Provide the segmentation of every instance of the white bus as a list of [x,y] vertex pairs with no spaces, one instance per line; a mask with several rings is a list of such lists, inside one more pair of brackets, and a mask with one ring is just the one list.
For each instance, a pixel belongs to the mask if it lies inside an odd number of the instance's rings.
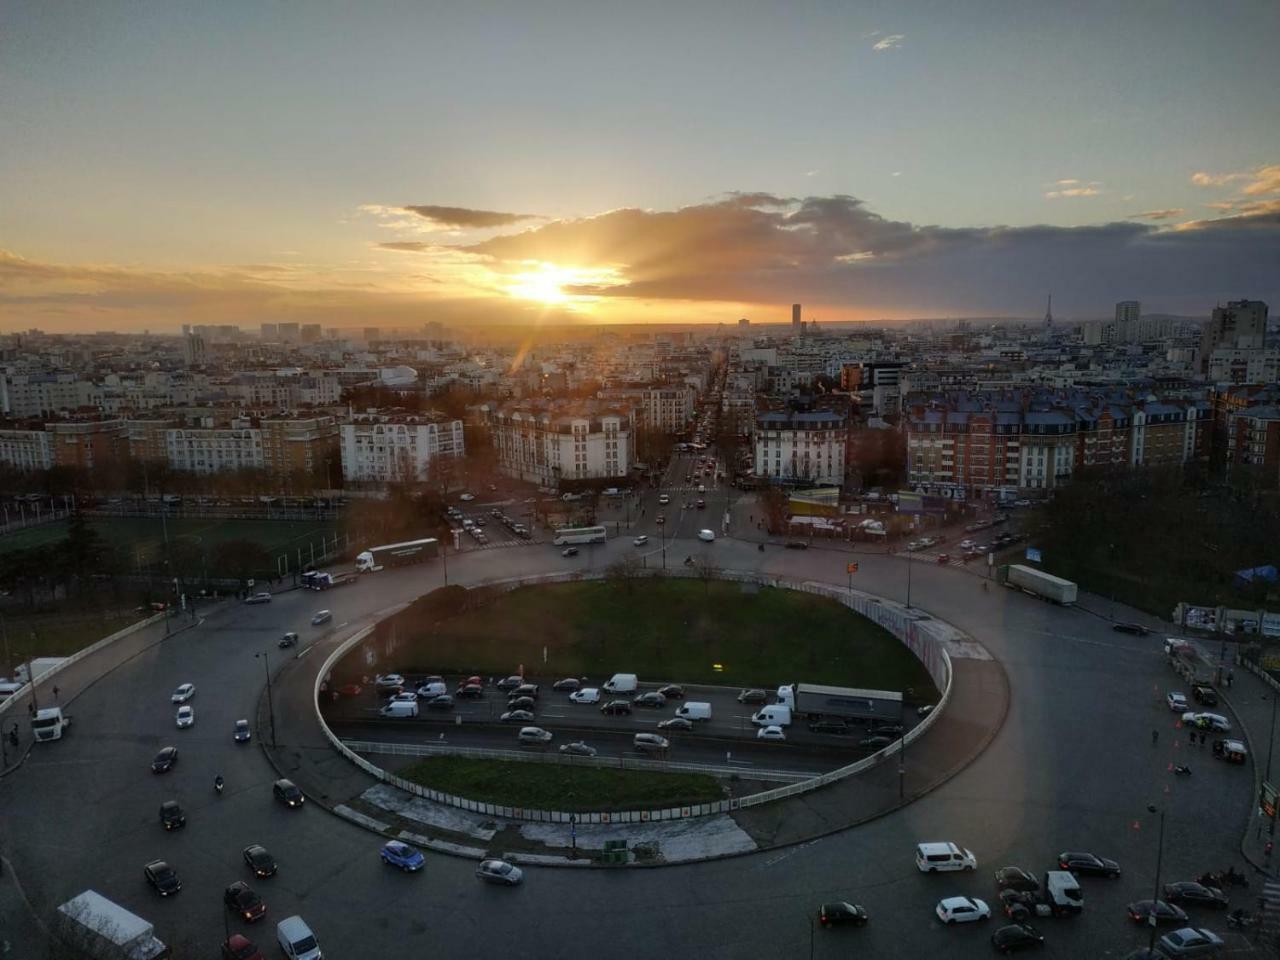
[[574,544],[601,543],[606,541],[606,529],[603,525],[578,528],[561,528],[556,531],[553,542],[556,546]]

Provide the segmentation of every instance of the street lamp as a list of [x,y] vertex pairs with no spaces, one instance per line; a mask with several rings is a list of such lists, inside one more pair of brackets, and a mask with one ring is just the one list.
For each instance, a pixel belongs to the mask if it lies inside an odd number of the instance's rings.
[[1159,828],[1154,891],[1152,901],[1152,910],[1149,916],[1149,931],[1148,956],[1154,951],[1155,939],[1157,929],[1158,911],[1161,890],[1160,885],[1160,875],[1162,863],[1163,839],[1165,820],[1165,812],[1162,808],[1158,810],[1154,804],[1148,804],[1147,809],[1149,813],[1159,813]]
[[271,743],[273,747],[276,745],[276,737],[274,721],[274,712],[271,681],[271,677],[268,664],[268,650],[263,652],[254,654],[255,658],[259,658],[263,661],[266,684],[266,688],[268,697],[269,713],[271,736]]
[[913,559],[909,553],[906,558],[908,574],[907,579],[906,604],[907,609],[911,609],[911,589],[912,575]]

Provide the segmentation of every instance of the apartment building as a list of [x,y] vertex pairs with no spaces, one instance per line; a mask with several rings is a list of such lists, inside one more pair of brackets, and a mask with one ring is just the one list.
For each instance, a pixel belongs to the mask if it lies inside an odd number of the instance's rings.
[[262,431],[249,426],[247,421],[233,421],[229,427],[196,428],[184,427],[168,430],[165,434],[168,464],[175,470],[204,474],[264,467]]
[[558,487],[563,481],[618,480],[627,477],[633,458],[633,410],[596,403],[566,402],[541,404],[513,404],[497,407],[485,406],[482,411],[491,434],[499,470],[506,475],[548,487]]
[[23,471],[47,470],[53,466],[53,453],[50,433],[42,429],[0,429],[0,464]]
[[340,449],[343,475],[346,480],[356,482],[384,482],[424,480],[429,476],[432,463],[440,458],[460,458],[466,453],[462,421],[437,414],[411,416],[358,415],[352,422],[342,424],[340,430]]
[[630,387],[619,387],[600,392],[601,399],[633,406],[636,423],[641,428],[669,434],[676,434],[684,431],[693,417],[697,393],[694,388],[686,384]]
[[102,389],[94,383],[80,379],[75,373],[51,373],[23,374],[7,373],[0,376],[0,410],[5,416],[18,419],[56,415],[61,412],[100,406],[102,399]]
[[126,422],[120,418],[109,420],[56,422],[45,425],[49,434],[54,463],[58,465],[87,470],[121,460],[128,455]]
[[[285,418],[263,419],[260,424],[264,467],[276,477],[283,478],[299,473],[317,478],[340,456],[341,442],[340,429],[337,418],[330,416],[307,418]],[[331,487],[337,476],[327,476],[326,480]]]
[[761,412],[755,418],[754,445],[754,472],[759,477],[824,485],[842,485],[844,481],[847,439],[847,417],[842,413],[826,410],[789,410]]

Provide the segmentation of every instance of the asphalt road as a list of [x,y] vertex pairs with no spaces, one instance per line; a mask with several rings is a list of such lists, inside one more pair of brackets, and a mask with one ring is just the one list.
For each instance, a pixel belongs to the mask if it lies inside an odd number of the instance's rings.
[[[230,738],[234,719],[252,716],[264,679],[260,651],[276,659],[275,639],[287,628],[314,635],[306,620],[318,605],[330,606],[338,634],[442,582],[435,564],[366,577],[358,586],[317,597],[297,591],[264,606],[229,608],[121,665],[77,696],[71,708],[77,724],[66,741],[42,746],[21,770],[0,782],[0,842],[40,914],[89,886],[151,920],[177,954],[213,956],[228,924],[220,898],[226,883],[248,877],[239,853],[247,842],[264,842],[282,863],[279,877],[256,883],[268,903],[268,920],[249,935],[269,948],[275,920],[298,911],[313,925],[328,957],[386,956],[417,949],[437,956],[584,957],[602,954],[664,958],[682,952],[704,958],[987,956],[996,921],[947,930],[931,917],[940,897],[970,893],[995,900],[990,871],[1008,862],[1043,872],[1060,849],[1085,849],[1118,859],[1126,871],[1118,881],[1084,880],[1086,911],[1080,918],[1043,922],[1047,957],[1118,957],[1146,938],[1123,917],[1126,902],[1150,895],[1156,858],[1154,803],[1167,811],[1163,880],[1183,879],[1239,861],[1238,845],[1252,793],[1251,768],[1218,764],[1182,744],[1162,697],[1170,678],[1155,638],[1124,637],[1084,610],[1065,610],[1004,590],[981,591],[974,576],[958,568],[916,565],[911,600],[980,638],[1008,669],[1013,698],[1007,724],[983,755],[948,784],[902,811],[818,842],[724,861],[654,870],[528,870],[522,888],[505,889],[479,884],[469,861],[433,855],[421,875],[404,875],[379,863],[376,838],[313,807],[291,812],[270,800],[273,771],[256,746],[236,746]],[[681,539],[679,552],[707,551],[721,565],[843,584],[845,555],[823,550],[758,552],[753,545],[726,540],[704,545]],[[548,546],[470,552],[449,560],[451,582],[573,568]],[[954,840],[976,851],[980,869],[972,875],[921,876],[912,862],[913,845],[923,840]],[[906,590],[906,564],[898,558],[863,556],[856,586],[900,600]],[[866,929],[814,933],[812,919],[821,901],[855,899],[872,913]],[[185,881],[181,895],[162,901],[143,884],[142,864],[153,857],[167,857]],[[184,680],[198,684],[196,727],[176,730],[168,693]],[[189,808],[187,829],[166,835],[156,821],[159,803],[171,797]],[[181,747],[181,762],[171,775],[152,775],[147,763],[165,743]],[[627,537],[590,552],[599,563],[635,551]],[[1168,769],[1173,760],[1191,763],[1194,776],[1175,779]],[[227,777],[227,794],[215,798],[211,782],[216,771]],[[34,945],[17,942],[14,956],[37,956]],[[1192,914],[1224,934],[1220,916]]]

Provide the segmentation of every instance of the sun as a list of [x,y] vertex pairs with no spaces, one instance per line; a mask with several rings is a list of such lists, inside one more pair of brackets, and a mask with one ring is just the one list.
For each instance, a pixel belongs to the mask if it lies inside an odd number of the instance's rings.
[[596,295],[573,292],[573,288],[600,287],[613,286],[623,282],[616,269],[608,267],[588,268],[561,265],[545,262],[530,263],[531,269],[511,275],[503,286],[507,295],[516,298],[534,301],[548,305],[588,305],[599,299]]

